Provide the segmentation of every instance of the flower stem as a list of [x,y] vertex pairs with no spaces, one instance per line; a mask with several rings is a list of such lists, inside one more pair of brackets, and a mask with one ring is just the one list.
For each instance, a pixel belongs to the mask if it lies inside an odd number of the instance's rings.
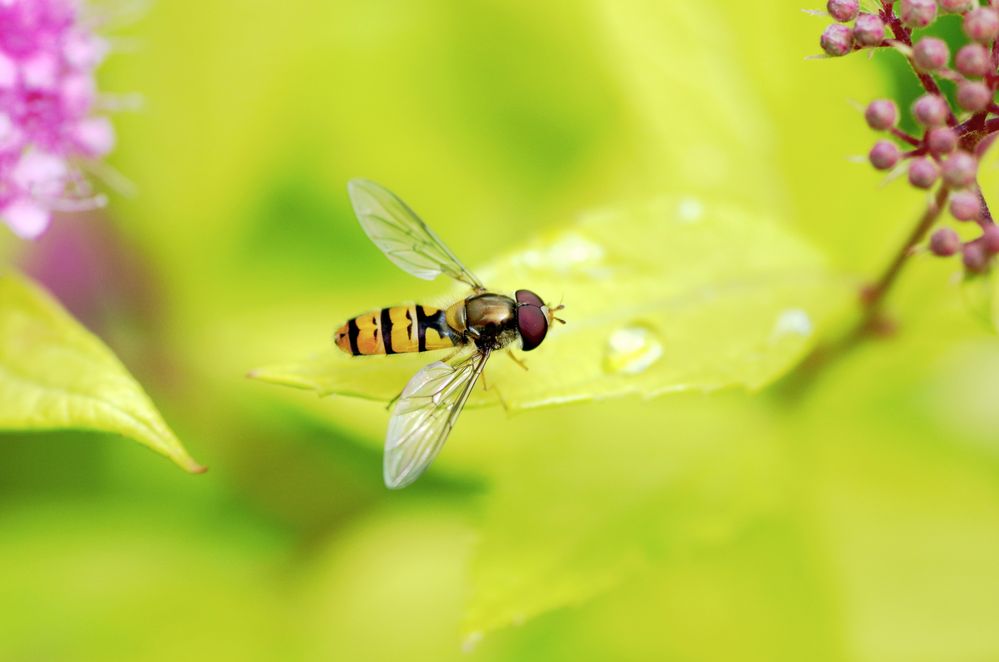
[[882,315],[885,300],[916,247],[921,244],[944,210],[951,190],[943,183],[917,221],[909,235],[876,281],[862,289],[861,296],[862,307],[859,320],[839,339],[816,347],[782,383],[783,388],[778,389],[786,394],[797,398],[805,391],[807,386],[830,361],[849,352],[865,339],[883,332],[887,327]]
[[913,146],[918,146],[922,145],[922,141],[918,138],[915,137],[896,127],[892,127],[890,131],[894,136],[907,143]]
[[932,227],[939,218],[946,204],[950,191],[946,185],[941,185],[932,200],[927,206],[905,242],[876,282],[864,288],[862,295],[863,311],[861,319],[851,335],[853,337],[861,337],[869,331],[880,315],[885,298],[897,279],[903,267],[917,246],[921,244]]
[[[894,1],[882,0],[880,16],[890,29],[896,41],[910,48],[913,46],[912,33],[895,14],[893,10]],[[936,81],[930,74],[919,71],[910,57],[906,57],[913,72],[919,80],[925,91],[929,94],[939,96],[946,99]],[[957,125],[957,119],[952,109],[948,108],[948,114],[947,125],[952,126]]]

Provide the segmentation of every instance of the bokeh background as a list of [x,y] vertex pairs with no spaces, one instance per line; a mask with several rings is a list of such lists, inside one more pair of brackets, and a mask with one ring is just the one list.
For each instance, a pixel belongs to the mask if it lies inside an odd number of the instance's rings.
[[[792,382],[757,394],[730,392],[612,400],[508,416],[495,409],[467,411],[444,455],[416,486],[393,494],[380,483],[384,406],[281,389],[245,379],[248,369],[322,349],[345,316],[436,290],[394,268],[359,233],[345,193],[345,180],[361,175],[387,184],[415,206],[471,266],[586,211],[677,193],[736,203],[779,222],[826,254],[831,269],[857,279],[876,272],[926,200],[850,161],[873,141],[851,101],[914,92],[891,54],[810,61],[826,19],[802,14],[798,3],[587,1],[574,3],[417,1],[168,1],[152,4],[136,23],[115,29],[119,52],[100,70],[103,90],[141,93],[143,109],[115,117],[120,143],[110,162],[135,184],[135,195],[115,195],[106,213],[63,217],[41,241],[25,247],[4,236],[2,248],[116,350],[208,473],[193,477],[134,443],[94,433],[6,434],[0,438],[0,658],[15,660],[323,659],[328,660],[767,660],[974,661],[999,659],[999,344],[960,302],[954,262],[918,256],[892,299],[900,333],[844,356],[806,390]],[[994,165],[985,165],[987,196],[998,190]]]

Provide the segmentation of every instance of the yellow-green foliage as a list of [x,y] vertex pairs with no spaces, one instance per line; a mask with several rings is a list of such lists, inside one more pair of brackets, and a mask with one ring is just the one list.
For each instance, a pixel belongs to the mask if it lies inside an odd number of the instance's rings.
[[82,429],[115,433],[127,436],[170,458],[188,471],[199,472],[203,469],[192,459],[161,418],[141,388],[106,347],[67,313],[45,292],[16,274],[0,274],[0,430],[27,430]]
[[[93,328],[144,386],[186,446],[211,471],[196,477],[113,435],[91,432],[3,433],[0,451],[0,660],[595,660],[957,662],[999,659],[999,406],[999,348],[961,303],[957,262],[915,255],[888,303],[898,332],[839,357],[809,382],[787,375],[820,336],[833,337],[856,316],[851,288],[880,269],[926,203],[921,195],[848,162],[874,139],[848,101],[888,95],[899,82],[885,65],[896,52],[809,62],[825,20],[801,13],[799,2],[588,0],[577,3],[163,0],[124,33],[138,45],[108,61],[101,89],[143,94],[143,111],[118,115],[119,146],[110,163],[136,183],[136,197],[113,196],[106,215],[58,219],[55,227],[96,228],[134,259],[104,283],[105,314]],[[406,276],[369,244],[351,213],[344,183],[353,176],[374,179],[397,191],[491,287],[528,287],[555,301],[564,296],[566,320],[521,369],[497,355],[486,379],[516,409],[470,407],[432,469],[411,488],[389,493],[381,483],[381,451],[388,415],[382,401],[308,393],[244,378],[261,365],[273,381],[382,399],[396,394],[424,357],[351,359],[330,349],[333,330],[359,311],[411,300],[441,304],[456,291]],[[629,375],[632,357],[607,354],[618,327],[647,329],[662,352],[646,369]],[[559,246],[588,248],[559,275]],[[553,395],[582,402],[540,409]],[[4,241],[12,259],[33,249]],[[146,283],[140,295],[114,285]]]

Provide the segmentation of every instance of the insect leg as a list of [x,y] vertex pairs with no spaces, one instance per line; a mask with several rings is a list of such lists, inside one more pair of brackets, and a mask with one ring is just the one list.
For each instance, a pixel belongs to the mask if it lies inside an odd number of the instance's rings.
[[515,355],[512,350],[507,350],[506,355],[510,357],[514,362],[526,371],[529,369],[526,363]]
[[500,388],[494,385],[492,391],[495,395],[500,404],[503,408],[508,415],[511,411],[510,407],[505,399],[504,399]]

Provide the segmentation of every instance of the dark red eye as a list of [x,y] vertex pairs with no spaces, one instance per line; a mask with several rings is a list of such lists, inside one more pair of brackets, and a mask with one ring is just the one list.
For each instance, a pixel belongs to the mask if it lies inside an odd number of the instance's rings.
[[[540,307],[528,304],[519,306],[517,310],[517,320],[518,330],[522,339],[522,351],[530,351],[537,347],[545,338],[548,327],[548,320],[546,315]],[[520,292],[517,293],[519,299]]]
[[515,294],[516,301],[520,304],[525,304],[535,306],[539,308],[545,305],[544,303],[538,295],[528,290],[518,290]]

